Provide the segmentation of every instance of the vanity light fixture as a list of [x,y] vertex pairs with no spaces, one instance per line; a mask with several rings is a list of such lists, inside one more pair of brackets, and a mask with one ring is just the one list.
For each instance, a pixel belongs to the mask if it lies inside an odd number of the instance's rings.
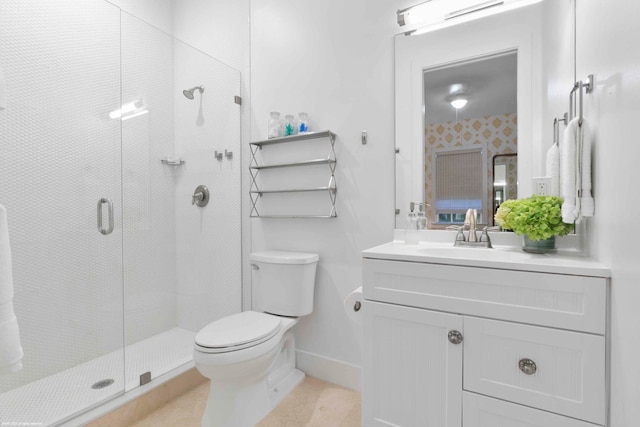
[[417,35],[485,17],[491,15],[508,11],[540,2],[541,0],[499,0],[481,1],[477,3],[465,2],[471,6],[452,11],[451,10],[450,2],[442,0],[427,0],[405,9],[397,10],[397,21],[399,26],[406,28],[405,35]]

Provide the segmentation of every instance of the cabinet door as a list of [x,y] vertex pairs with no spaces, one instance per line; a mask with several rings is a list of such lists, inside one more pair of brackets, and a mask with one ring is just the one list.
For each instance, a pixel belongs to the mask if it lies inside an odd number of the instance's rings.
[[422,427],[460,427],[462,406],[462,344],[452,344],[448,339],[448,333],[453,330],[463,332],[463,320],[461,316],[401,306],[365,301],[363,311],[363,425],[368,427],[383,426]]

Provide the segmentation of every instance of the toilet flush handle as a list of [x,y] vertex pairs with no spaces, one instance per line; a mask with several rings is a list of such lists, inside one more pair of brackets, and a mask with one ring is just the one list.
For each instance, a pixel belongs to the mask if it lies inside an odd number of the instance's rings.
[[252,269],[255,270],[259,270],[259,266],[256,264],[251,264]]

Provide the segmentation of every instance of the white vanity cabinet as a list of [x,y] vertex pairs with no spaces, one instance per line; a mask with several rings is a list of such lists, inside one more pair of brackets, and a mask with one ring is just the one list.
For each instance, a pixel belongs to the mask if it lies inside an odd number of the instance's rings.
[[515,269],[497,268],[485,260],[477,264],[455,260],[404,261],[400,256],[386,256],[384,250],[365,250],[363,264],[363,426],[444,427],[581,427],[606,426],[608,414],[606,329],[609,279],[602,269],[589,269],[589,262],[584,262],[584,268],[559,268],[557,260],[551,259],[553,273],[546,273],[540,265],[526,272],[522,264],[513,264]]

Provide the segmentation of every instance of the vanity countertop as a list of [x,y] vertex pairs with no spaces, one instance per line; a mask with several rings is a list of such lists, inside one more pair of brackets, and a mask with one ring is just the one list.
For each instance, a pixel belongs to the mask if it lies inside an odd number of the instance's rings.
[[565,274],[609,278],[611,273],[609,268],[596,260],[581,255],[575,251],[559,249],[557,253],[551,254],[535,254],[523,252],[520,247],[494,245],[494,249],[462,247],[454,247],[451,243],[422,241],[418,244],[407,244],[402,241],[397,240],[362,251],[363,258],[440,264],[474,267],[507,269],[511,270]]

